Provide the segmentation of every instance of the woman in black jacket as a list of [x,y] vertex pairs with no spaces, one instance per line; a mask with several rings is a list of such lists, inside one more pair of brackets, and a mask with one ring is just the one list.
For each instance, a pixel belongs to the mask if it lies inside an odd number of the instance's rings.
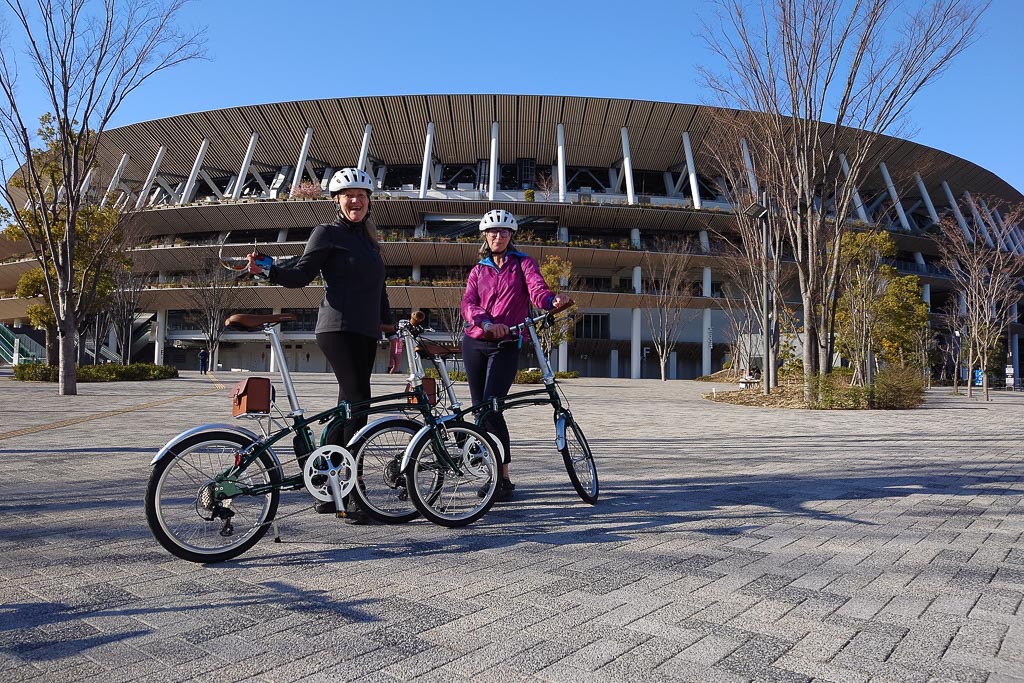
[[[316,226],[302,255],[293,265],[276,266],[270,258],[253,253],[249,255],[249,272],[268,278],[271,283],[290,288],[305,287],[319,274],[325,283],[325,294],[319,308],[315,331],[317,343],[333,369],[339,385],[339,401],[357,402],[371,397],[370,379],[382,324],[391,324],[390,307],[385,284],[385,270],[374,228],[368,221],[374,179],[361,169],[345,168],[334,174],[328,188],[338,208],[338,217],[335,223]],[[345,444],[367,422],[365,416],[347,423],[344,436]],[[334,512],[333,502],[317,504],[317,512]]]

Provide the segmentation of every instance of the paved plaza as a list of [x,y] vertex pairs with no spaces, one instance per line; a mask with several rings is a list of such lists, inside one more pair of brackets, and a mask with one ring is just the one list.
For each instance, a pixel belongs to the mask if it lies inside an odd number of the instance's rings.
[[[145,383],[81,384],[79,397],[58,398],[53,385],[22,384],[0,373],[0,680],[119,681],[753,681],[1024,681],[1024,625],[1019,614],[1024,593],[1024,394],[996,393],[989,404],[933,388],[923,409],[910,412],[823,412],[766,410],[711,403],[700,398],[713,384],[578,378],[562,385],[594,449],[603,489],[593,508],[576,499],[554,446],[548,409],[529,408],[510,413],[517,498],[463,529],[446,529],[421,520],[395,526],[354,526],[314,513],[305,491],[283,493],[279,545],[267,537],[237,560],[206,567],[176,559],[154,542],[144,520],[143,495],[153,455],[172,436],[195,424],[231,420],[226,386],[238,378],[227,373]],[[295,378],[306,409],[325,409],[337,392],[332,376],[305,374]],[[374,376],[377,394],[403,383],[396,376]]]

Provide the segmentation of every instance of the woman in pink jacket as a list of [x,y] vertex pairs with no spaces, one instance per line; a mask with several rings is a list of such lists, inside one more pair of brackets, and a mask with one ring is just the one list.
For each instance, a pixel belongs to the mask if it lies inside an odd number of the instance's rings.
[[[568,301],[566,295],[554,295],[545,282],[535,261],[513,247],[512,236],[518,228],[518,222],[512,214],[503,210],[491,210],[484,215],[478,226],[484,237],[480,250],[481,260],[471,270],[461,305],[462,317],[467,323],[462,343],[463,357],[473,403],[507,395],[517,373],[520,342],[520,337],[511,337],[509,327],[523,322],[530,313],[530,304],[549,310]],[[514,486],[509,479],[510,439],[507,426],[501,413],[491,413],[482,426],[499,439],[504,450],[502,478],[495,496],[496,501],[512,500]]]

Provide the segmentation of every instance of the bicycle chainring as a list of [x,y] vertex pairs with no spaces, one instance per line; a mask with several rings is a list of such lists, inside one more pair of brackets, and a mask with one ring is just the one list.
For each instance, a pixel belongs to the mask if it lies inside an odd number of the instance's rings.
[[354,487],[356,480],[356,467],[354,458],[348,450],[340,446],[334,445],[328,445],[319,448],[308,455],[303,468],[303,475],[306,488],[313,497],[321,501],[333,501],[330,483],[332,479],[336,479],[342,496],[348,495]]

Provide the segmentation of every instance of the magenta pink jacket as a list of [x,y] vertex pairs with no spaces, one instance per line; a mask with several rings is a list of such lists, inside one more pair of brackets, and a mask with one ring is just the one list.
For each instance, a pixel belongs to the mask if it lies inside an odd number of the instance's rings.
[[480,339],[484,337],[483,324],[488,322],[512,326],[523,322],[529,314],[529,306],[531,302],[537,307],[547,310],[551,309],[554,296],[545,282],[536,262],[525,254],[510,248],[499,270],[490,256],[481,260],[470,272],[461,305],[462,316],[468,323],[465,334],[471,338]]

